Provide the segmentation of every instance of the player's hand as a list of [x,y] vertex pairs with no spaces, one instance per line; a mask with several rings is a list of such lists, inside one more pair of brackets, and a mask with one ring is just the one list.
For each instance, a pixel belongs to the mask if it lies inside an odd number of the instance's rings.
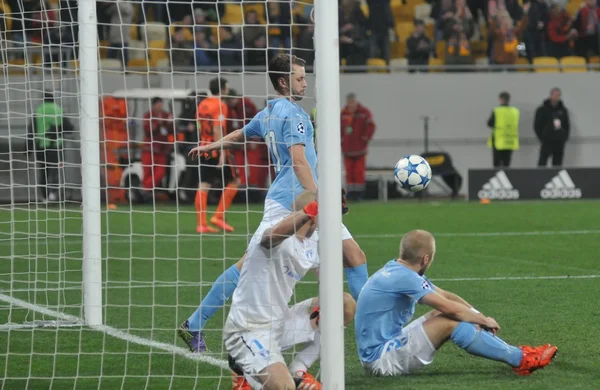
[[223,167],[225,164],[225,153],[221,153],[219,157],[219,162],[218,160],[217,168],[223,168]]
[[194,159],[201,157],[199,156],[203,156],[206,158],[210,158],[209,154],[210,150],[208,149],[208,145],[201,145],[191,149],[188,155]]
[[346,195],[347,193],[345,189],[343,187],[342,190],[342,215],[348,214],[349,213],[349,209],[347,205],[347,199]]
[[486,317],[486,323],[481,325],[483,328],[488,331],[494,334],[495,335],[500,328],[498,324],[494,318],[490,317]]

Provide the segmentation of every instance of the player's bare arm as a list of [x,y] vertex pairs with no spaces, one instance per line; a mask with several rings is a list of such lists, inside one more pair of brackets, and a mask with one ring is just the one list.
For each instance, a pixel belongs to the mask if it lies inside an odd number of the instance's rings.
[[461,297],[455,294],[442,289],[437,286],[435,286],[435,291],[447,299],[451,301],[459,303],[464,305],[470,309],[474,307]]
[[289,148],[290,155],[292,156],[292,162],[294,171],[300,183],[305,190],[310,191],[316,192],[317,188],[315,181],[313,177],[311,168],[305,156],[305,146],[301,144],[293,145]]
[[460,322],[468,322],[479,325],[485,329],[495,332],[500,329],[496,321],[490,317],[486,317],[482,314],[471,311],[470,308],[461,303],[455,302],[448,299],[436,292],[423,297],[419,302],[420,303],[431,307],[439,311],[447,317]]
[[271,228],[267,229],[263,234],[261,238],[261,245],[263,248],[270,249],[275,247],[282,243],[286,239],[294,235],[301,241],[305,238],[302,234],[298,234],[302,227],[310,223],[313,223],[317,213],[317,205],[315,200],[309,204],[305,206],[303,210],[295,212],[289,215],[281,221]]
[[243,129],[238,129],[225,136],[221,138],[217,141],[209,144],[199,146],[194,148],[189,152],[189,156],[196,158],[202,154],[211,152],[215,150],[225,150],[230,148],[236,144],[243,142],[244,138]]

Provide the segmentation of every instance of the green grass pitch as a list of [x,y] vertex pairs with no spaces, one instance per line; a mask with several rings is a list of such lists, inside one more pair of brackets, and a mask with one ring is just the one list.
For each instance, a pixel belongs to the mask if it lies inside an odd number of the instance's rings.
[[[60,211],[21,207],[0,209],[0,326],[0,389],[231,389],[230,372],[182,354],[183,347],[174,330],[192,312],[217,276],[244,253],[248,232],[256,227],[261,216],[260,207],[248,213],[236,206],[229,221],[238,228],[235,235],[201,238],[195,234],[195,218],[192,207],[159,206],[155,213],[150,207],[121,208],[103,212],[103,226],[107,235],[103,240],[104,317],[106,325],[127,333],[129,341],[87,327],[20,329],[3,325],[55,318],[5,301],[7,296],[81,318],[81,221],[78,207]],[[433,364],[413,376],[398,378],[366,378],[357,358],[353,326],[347,327],[345,337],[346,389],[505,389],[513,387],[528,389],[600,389],[600,354],[598,297],[600,292],[600,264],[598,260],[600,233],[600,202],[495,203],[484,205],[472,203],[394,202],[353,204],[345,222],[367,255],[369,274],[397,255],[399,238],[406,231],[420,227],[437,234],[437,255],[429,277],[442,288],[458,293],[487,315],[494,316],[502,327],[500,334],[508,343],[537,345],[548,342],[559,345],[559,355],[552,365],[529,378],[516,377],[507,366],[470,356],[449,343],[439,352]],[[220,330],[227,311],[220,310],[208,324],[207,337],[212,358],[225,359]],[[312,276],[297,288],[298,301],[319,293]],[[151,347],[132,343],[131,336],[137,337],[155,342]]]

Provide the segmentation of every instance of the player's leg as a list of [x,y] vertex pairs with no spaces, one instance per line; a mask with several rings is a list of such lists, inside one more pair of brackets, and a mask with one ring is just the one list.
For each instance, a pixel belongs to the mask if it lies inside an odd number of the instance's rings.
[[254,378],[263,385],[263,390],[292,390],[297,388],[294,380],[287,367],[284,363],[276,363],[269,366],[258,374]]
[[353,298],[357,300],[360,292],[368,279],[368,272],[366,262],[366,256],[356,241],[354,240],[345,226],[343,226],[342,237],[343,241],[342,242],[344,269],[347,278],[348,286]]
[[363,200],[365,191],[366,159],[366,155],[363,155],[356,158],[355,165],[355,177],[357,196],[358,200]]
[[349,200],[354,200],[355,186],[354,178],[353,159],[349,157],[344,156],[344,162],[346,177],[346,187],[348,192],[347,196]]
[[519,374],[529,373],[550,363],[556,352],[556,347],[546,346],[538,348],[511,346],[498,337],[489,332],[480,329],[473,324],[465,322],[459,322],[448,318],[442,315],[438,315],[425,321],[422,325],[424,331],[432,345],[438,350],[449,338],[459,347],[470,354],[505,363],[513,367]]
[[207,224],[207,218],[208,192],[212,186],[212,182],[215,178],[218,172],[216,168],[217,160],[215,159],[211,159],[201,158],[198,169],[200,178],[198,188],[195,199],[195,205],[197,217],[197,233],[215,233],[219,231]]
[[230,155],[228,155],[225,163],[221,170],[222,180],[224,186],[216,213],[211,219],[211,223],[228,232],[233,232],[234,228],[225,222],[225,211],[229,208],[235,197],[238,191],[239,181],[235,172],[234,163]]
[[246,254],[235,264],[230,267],[218,277],[211,288],[208,293],[203,299],[200,305],[196,310],[180,327],[178,331],[179,335],[188,346],[192,352],[204,352],[207,348],[203,333],[202,333],[206,323],[232,296],[238,283],[240,274]]

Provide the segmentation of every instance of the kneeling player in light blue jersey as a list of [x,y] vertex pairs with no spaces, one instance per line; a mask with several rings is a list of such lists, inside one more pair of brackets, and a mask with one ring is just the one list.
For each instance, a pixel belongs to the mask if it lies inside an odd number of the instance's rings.
[[[259,138],[264,140],[269,149],[271,163],[275,169],[276,177],[268,191],[265,203],[263,219],[255,235],[272,226],[291,213],[292,204],[296,196],[305,190],[317,191],[317,157],[314,144],[314,129],[309,116],[296,102],[304,97],[307,86],[304,60],[287,54],[279,54],[273,58],[269,64],[269,78],[279,97],[268,101],[267,106],[254,117],[251,122],[242,129],[236,130],[216,142],[194,148],[189,155],[197,156],[217,150],[227,149],[240,144],[251,138]],[[237,285],[244,258],[225,271],[217,280],[196,311],[181,326],[180,333],[187,332],[193,336],[192,350],[202,353],[206,348],[202,333],[206,322],[232,295]],[[345,271],[351,296],[356,300],[368,277],[365,255],[351,235],[346,227],[342,225],[343,252]]]
[[[407,233],[401,240],[399,258],[390,261],[369,279],[358,299],[355,317],[355,332],[360,360],[369,375],[390,376],[410,374],[425,365],[432,363],[435,353],[448,339],[470,354],[506,363],[519,375],[527,375],[549,364],[557,352],[557,348],[548,344],[538,347],[516,347],[509,345],[495,335],[500,328],[493,318],[485,316],[476,310],[463,299],[432,284],[424,275],[434,261],[435,239],[429,232],[417,230]],[[429,306],[435,310],[409,323],[414,314],[417,303]]]

